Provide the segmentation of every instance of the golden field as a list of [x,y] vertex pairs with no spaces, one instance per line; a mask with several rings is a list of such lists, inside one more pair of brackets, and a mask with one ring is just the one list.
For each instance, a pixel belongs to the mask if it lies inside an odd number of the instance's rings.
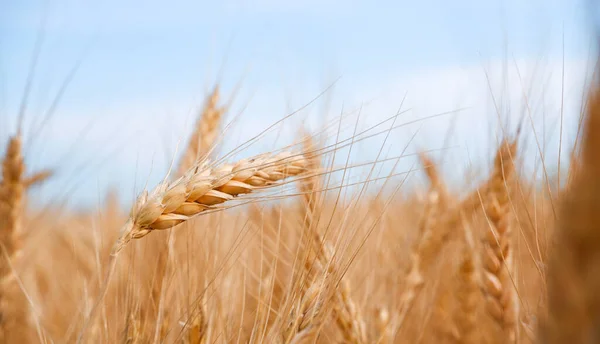
[[[227,110],[219,101],[217,88],[210,94],[194,128],[190,139],[164,182],[144,192],[128,210],[120,207],[115,193],[107,190],[102,208],[77,212],[52,204],[42,208],[28,206],[38,183],[52,183],[51,171],[30,171],[24,163],[21,131],[7,139],[0,188],[0,343],[539,343],[591,343],[600,340],[598,321],[600,314],[600,221],[596,221],[600,208],[600,99],[593,86],[578,139],[562,186],[550,176],[541,181],[520,174],[522,132],[503,132],[496,142],[496,153],[488,158],[489,174],[479,176],[479,186],[449,187],[439,164],[426,152],[419,154],[420,165],[409,171],[392,171],[388,177],[374,177],[380,157],[374,157],[360,181],[345,179],[346,171],[355,167],[350,161],[340,165],[334,155],[355,143],[353,139],[324,144],[317,134],[300,136],[296,144],[252,158],[233,161],[211,150],[217,140],[224,140],[222,117]],[[427,187],[404,190],[404,181],[412,175],[424,175],[428,181]],[[375,190],[368,184],[376,179],[381,182]]]

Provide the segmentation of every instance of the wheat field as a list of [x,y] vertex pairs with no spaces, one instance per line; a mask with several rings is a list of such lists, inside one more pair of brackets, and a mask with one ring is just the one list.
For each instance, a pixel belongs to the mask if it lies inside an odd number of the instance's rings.
[[[324,133],[335,136],[335,126],[318,133],[303,132],[292,145],[237,160],[215,148],[228,137],[223,118],[228,109],[216,86],[209,94],[194,126],[180,136],[190,137],[162,182],[141,193],[128,209],[122,208],[114,191],[106,190],[101,208],[77,212],[53,203],[40,209],[27,200],[36,197],[36,185],[52,182],[52,170],[32,171],[24,164],[23,135],[19,127],[5,142],[0,189],[0,343],[498,343],[594,343],[600,341],[600,221],[594,220],[600,211],[600,100],[597,84],[592,84],[582,115],[581,126],[564,183],[547,177],[541,181],[521,173],[523,132],[519,129],[500,133],[486,167],[491,172],[478,176],[478,186],[450,187],[438,162],[425,150],[418,155],[419,165],[408,171],[393,171],[385,177],[373,172],[384,159],[374,156],[359,180],[345,179],[345,174],[359,163],[332,158],[371,133],[330,141],[320,140]],[[416,174],[427,178],[423,188],[405,188],[405,181]]]

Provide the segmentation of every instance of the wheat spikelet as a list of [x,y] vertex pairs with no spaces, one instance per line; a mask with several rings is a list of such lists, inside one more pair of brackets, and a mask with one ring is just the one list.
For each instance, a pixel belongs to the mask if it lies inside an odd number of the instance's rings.
[[222,118],[226,110],[225,106],[219,108],[219,88],[217,84],[207,98],[203,109],[196,123],[195,128],[181,159],[178,170],[179,175],[182,175],[195,164],[196,161],[202,159],[207,156],[214,145],[218,136]]
[[600,96],[597,80],[591,90],[588,110],[576,173],[561,201],[557,230],[548,265],[548,318],[542,325],[540,333],[540,342],[553,344],[564,343],[597,343],[600,339],[599,325],[600,321],[600,223],[597,218],[600,213],[600,161],[598,157],[600,150]]
[[28,324],[29,308],[19,287],[12,269],[13,264],[19,257],[20,244],[17,239],[20,234],[22,207],[24,189],[23,182],[23,176],[25,168],[21,151],[21,138],[19,134],[9,139],[2,165],[2,181],[0,185],[0,303],[0,342],[7,343],[28,342]]
[[483,287],[485,295],[486,307],[488,312],[504,332],[507,341],[512,342],[516,341],[517,311],[516,295],[511,278],[513,271],[512,262],[513,258],[511,238],[511,229],[509,221],[509,197],[506,184],[511,181],[515,171],[514,162],[517,147],[516,141],[512,142],[504,141],[496,154],[489,192],[484,195],[484,205],[489,224],[489,228],[483,237],[482,261],[483,265]]
[[302,155],[292,155],[288,153],[281,153],[277,155],[263,155],[253,158],[243,160],[235,164],[225,164],[218,167],[211,167],[204,163],[194,166],[175,182],[164,182],[149,194],[145,192],[139,197],[134,206],[127,224],[123,228],[121,237],[115,247],[115,253],[122,249],[126,243],[133,239],[140,238],[148,234],[153,230],[160,230],[169,229],[209,209],[217,209],[218,205],[234,199],[238,195],[245,194],[274,185],[279,181],[288,177],[295,176],[305,171],[306,167],[306,161]]

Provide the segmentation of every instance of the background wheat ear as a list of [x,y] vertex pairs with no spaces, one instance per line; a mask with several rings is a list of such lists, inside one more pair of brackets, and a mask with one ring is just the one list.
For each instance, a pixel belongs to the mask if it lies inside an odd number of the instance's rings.
[[199,160],[206,158],[213,149],[219,136],[222,119],[228,107],[219,105],[220,90],[218,85],[215,85],[211,93],[206,98],[203,109],[200,113],[193,131],[185,150],[182,155],[178,169],[178,175],[181,176]]
[[458,330],[459,339],[456,342],[465,344],[476,343],[477,313],[480,298],[479,287],[479,271],[475,259],[475,245],[472,230],[467,220],[463,217],[462,224],[464,231],[464,244],[462,245],[460,262],[458,270],[458,283],[456,293],[456,297],[458,301],[458,306],[454,313],[454,322]]
[[[423,287],[425,282],[424,276],[429,266],[444,243],[445,239],[439,237],[439,229],[440,213],[444,211],[447,203],[448,197],[447,190],[441,178],[436,165],[425,153],[420,153],[419,157],[430,183],[420,220],[418,226],[417,236],[411,250],[409,268],[406,274],[406,282],[401,295],[400,325],[404,322]],[[433,229],[437,229],[437,234]]]
[[487,192],[483,196],[484,209],[488,222],[488,228],[484,231],[482,256],[483,268],[483,287],[486,303],[486,309],[502,330],[505,337],[504,342],[515,342],[518,330],[518,309],[517,296],[513,281],[514,276],[513,255],[513,241],[511,223],[510,201],[508,188],[513,180],[515,173],[515,165],[517,142],[505,140],[501,143],[496,155],[492,174]]
[[0,343],[24,343],[32,340],[29,334],[31,330],[29,316],[30,318],[29,306],[17,281],[17,277],[14,272],[14,268],[20,256],[20,243],[18,239],[21,234],[22,207],[24,191],[23,176],[25,167],[21,150],[22,141],[20,134],[9,139],[4,158],[2,162],[2,180],[0,184],[0,320]]
[[547,279],[548,287],[548,318],[543,321],[540,330],[541,343],[591,343],[600,341],[600,331],[598,325],[600,321],[600,241],[600,223],[597,218],[600,211],[600,129],[600,100],[599,85],[596,80],[590,94],[579,160],[577,162],[577,170],[561,200],[556,237],[550,254]]

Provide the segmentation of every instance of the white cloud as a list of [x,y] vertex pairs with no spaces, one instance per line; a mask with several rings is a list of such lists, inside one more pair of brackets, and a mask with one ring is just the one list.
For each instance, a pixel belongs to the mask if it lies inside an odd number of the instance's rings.
[[[485,165],[495,144],[494,134],[498,134],[497,117],[484,70],[488,73],[494,97],[501,111],[500,118],[511,125],[510,133],[525,113],[524,91],[527,97],[536,132],[541,142],[545,142],[549,165],[555,165],[557,155],[562,83],[562,61],[518,61],[519,78],[514,62],[509,62],[506,72],[499,61],[486,64],[485,70],[481,65],[463,67],[453,66],[414,72],[410,75],[374,74],[360,79],[344,78],[339,81],[331,95],[330,119],[338,115],[343,107],[346,111],[359,108],[363,103],[361,129],[394,115],[406,92],[408,96],[403,108],[412,110],[398,118],[398,124],[463,107],[467,108],[455,117],[449,116],[435,118],[394,131],[383,154],[397,156],[420,126],[420,131],[410,150],[443,148],[446,134],[455,118],[454,134],[448,145],[456,148],[438,153],[437,157],[443,157],[445,170],[454,178],[462,178],[471,158],[478,165]],[[138,100],[117,107],[101,109],[64,109],[46,128],[33,151],[37,165],[59,164],[65,172],[62,187],[47,188],[48,194],[59,193],[69,186],[68,178],[82,166],[89,169],[78,190],[86,202],[96,202],[98,191],[115,184],[129,197],[133,197],[133,185],[137,181],[138,188],[148,178],[150,186],[162,179],[169,164],[182,137],[187,137],[192,129],[197,107],[191,99],[183,97],[178,99]],[[250,100],[248,106],[229,132],[223,149],[227,151],[244,142],[286,114],[287,109],[300,107],[323,90],[323,85],[298,84],[289,107],[280,89],[255,88],[247,84],[247,93],[240,95],[230,119]],[[570,60],[565,63],[564,102],[564,143],[573,139],[586,73],[586,61]],[[280,129],[253,146],[245,155],[282,147],[294,139],[299,126],[307,115],[314,131],[318,129],[319,118],[326,96],[300,114],[284,122]],[[359,144],[354,151],[356,162],[374,160],[382,142],[380,137]],[[531,124],[527,118],[523,133],[527,138],[527,166],[531,169],[537,153]],[[351,135],[355,117],[349,117],[344,121],[342,138]],[[408,169],[411,163],[408,159],[399,169]],[[332,138],[338,128],[334,127],[328,132]],[[563,148],[563,154],[568,154],[568,148]],[[85,110],[86,116],[77,115]],[[101,168],[94,165],[102,162]],[[64,157],[65,152],[73,153]]]

